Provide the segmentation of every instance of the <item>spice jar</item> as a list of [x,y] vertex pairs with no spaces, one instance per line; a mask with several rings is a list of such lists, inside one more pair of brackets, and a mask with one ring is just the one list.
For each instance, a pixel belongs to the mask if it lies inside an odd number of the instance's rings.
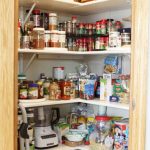
[[44,28],[46,30],[50,29],[49,28],[49,17],[48,13],[41,13],[40,26]]
[[84,33],[84,25],[85,24],[81,23],[79,25],[79,35],[83,35]]
[[100,21],[97,21],[96,24],[96,34],[101,34],[101,25]]
[[45,32],[45,47],[50,47],[50,41],[51,35],[50,37],[50,32],[51,31],[47,30]]
[[99,50],[100,48],[100,37],[97,37],[95,43],[95,50]]
[[73,49],[73,40],[70,36],[68,39],[67,37],[67,43],[68,51],[72,51]]
[[22,84],[21,86],[20,84],[19,91],[19,99],[27,99],[27,86]]
[[105,37],[100,37],[100,50],[105,50],[106,49],[105,44]]
[[60,31],[57,33],[59,33],[58,37],[59,35],[59,44],[61,48],[65,48],[66,42],[65,44],[66,40],[66,32],[64,31]]
[[93,37],[92,39],[91,37],[87,39],[87,51],[93,51],[94,49],[94,44]]
[[53,31],[50,31],[51,40],[50,41],[50,47],[59,47],[59,39],[58,32],[60,31],[56,30],[51,30]]
[[61,92],[59,84],[57,82],[53,82],[50,84],[49,91],[50,91],[49,95],[49,99],[52,100],[60,100],[61,98]]
[[31,43],[32,41],[32,47],[35,49],[44,49],[45,45],[44,38],[44,28],[34,28],[32,34],[32,38]]
[[69,81],[61,81],[60,83],[61,93],[62,91],[61,95],[61,99],[66,100],[70,100],[71,96],[70,96],[71,82]]
[[57,30],[57,14],[55,13],[49,13],[49,30]]
[[107,19],[107,31],[108,35],[112,30],[113,32],[113,21],[115,20],[111,19]]
[[29,85],[28,94],[28,98],[31,99],[38,99],[38,84],[32,83],[30,84]]
[[33,14],[34,27],[40,27],[40,10],[33,10],[32,14]]
[[100,21],[101,30],[101,34],[105,35],[106,33],[106,28],[107,30],[106,26],[107,20],[104,19]]
[[116,31],[117,31],[122,28],[122,23],[120,21],[116,21],[115,23],[115,27]]
[[71,21],[67,21],[67,27],[66,31],[68,35],[72,34],[72,22]]

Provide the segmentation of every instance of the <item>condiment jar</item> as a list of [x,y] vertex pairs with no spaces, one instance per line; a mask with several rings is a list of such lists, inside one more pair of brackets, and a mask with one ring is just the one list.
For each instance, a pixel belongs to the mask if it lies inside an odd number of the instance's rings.
[[50,84],[49,91],[50,91],[49,95],[49,99],[52,100],[60,100],[61,98],[61,92],[60,87],[58,83],[59,82],[54,82],[54,81]]
[[50,43],[51,35],[49,30],[45,30],[45,47],[50,47]]
[[19,99],[27,99],[27,86],[22,84],[21,86],[20,84],[19,91]]
[[49,13],[49,30],[57,30],[57,14],[55,13]]
[[50,47],[59,47],[59,39],[58,32],[60,31],[56,30],[51,30],[53,31],[50,31],[51,40],[50,41]]
[[33,14],[34,27],[40,27],[40,10],[33,10],[32,14]]
[[46,30],[50,29],[49,28],[49,14],[47,13],[41,13],[40,24],[40,26]]
[[70,81],[64,81],[66,80],[60,82],[61,94],[61,99],[64,100],[70,100],[71,96],[70,97],[71,83]]
[[59,36],[58,34],[59,38],[59,44],[61,48],[65,48],[66,43],[65,45],[66,39],[66,32],[64,31],[58,31]]
[[44,38],[44,28],[34,28],[32,34],[32,41],[31,39],[32,43],[32,47],[35,49],[44,49],[45,45]]
[[38,84],[32,83],[30,84],[29,85],[28,94],[28,98],[31,99],[38,99]]

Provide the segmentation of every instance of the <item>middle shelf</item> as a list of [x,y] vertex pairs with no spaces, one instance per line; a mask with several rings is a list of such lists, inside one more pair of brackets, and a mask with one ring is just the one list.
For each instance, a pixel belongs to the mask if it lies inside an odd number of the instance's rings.
[[79,103],[83,103],[95,105],[100,106],[105,106],[115,108],[127,110],[129,110],[129,105],[127,104],[114,102],[102,101],[98,100],[100,99],[89,100],[85,100],[78,98],[70,100],[61,100],[57,101],[47,100],[39,102],[30,102],[30,99],[29,102],[23,102],[23,100],[19,100],[20,103],[26,108],[36,107],[43,106],[55,105],[68,104]]

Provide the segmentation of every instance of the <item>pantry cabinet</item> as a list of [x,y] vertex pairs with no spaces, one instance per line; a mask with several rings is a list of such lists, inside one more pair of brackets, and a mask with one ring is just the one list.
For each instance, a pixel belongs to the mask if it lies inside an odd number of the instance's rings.
[[[106,106],[110,108],[109,113],[114,113],[115,115],[119,113],[124,114],[124,116],[129,116],[130,120],[129,143],[129,150],[145,150],[146,120],[147,91],[147,82],[148,59],[149,43],[147,42],[149,38],[148,35],[148,26],[150,22],[149,17],[149,1],[147,0],[144,1],[140,0],[132,0],[132,45],[131,52],[128,48],[122,51],[120,50],[98,52],[94,52],[90,54],[79,52],[73,52],[51,51],[51,53],[48,51],[38,51],[30,50],[30,53],[28,50],[20,49],[18,51],[17,44],[18,40],[17,35],[18,12],[17,11],[19,7],[17,1],[11,1],[11,3],[6,0],[4,1],[0,1],[0,6],[2,6],[0,10],[1,21],[5,23],[0,26],[1,35],[0,33],[0,60],[1,68],[0,66],[1,78],[2,83],[0,87],[1,91],[1,96],[0,109],[2,122],[0,124],[1,131],[0,134],[0,143],[2,146],[2,150],[17,150],[17,101],[18,103],[17,94],[17,82],[16,80],[18,72],[18,61],[18,55],[25,55],[25,59],[23,63],[21,60],[21,70],[28,70],[27,75],[32,79],[38,78],[39,71],[34,67],[39,64],[44,67],[45,65],[49,63],[49,68],[51,68],[50,64],[61,64],[61,60],[67,66],[67,62],[71,62],[71,65],[67,71],[67,72],[71,70],[74,71],[73,68],[81,63],[89,63],[91,71],[97,70],[97,67],[93,69],[91,65],[96,64],[93,60],[93,57],[97,61],[105,56],[109,54],[113,54],[126,55],[125,61],[130,57],[131,61],[131,84],[130,89],[131,93],[130,98],[130,106],[126,105],[120,105],[102,102],[97,104],[97,101],[91,101],[93,102],[86,101],[86,103],[97,106],[99,105]],[[63,104],[73,104],[77,102],[81,102],[85,103],[85,101],[80,99],[70,101],[54,102],[47,101],[43,103],[44,106],[50,105]],[[26,103],[23,107],[32,107],[41,106],[41,103],[36,103],[30,104]],[[47,1],[44,0],[41,5],[42,9],[49,9],[46,5]],[[37,56],[38,60],[29,68],[30,64],[29,62]],[[26,6],[31,2],[25,0],[21,0],[21,3]],[[46,60],[44,59],[53,59],[45,62],[42,64],[41,62]],[[89,8],[87,7],[88,11],[94,11]],[[80,15],[76,11],[72,13]],[[80,18],[81,19],[88,19],[86,17]],[[11,19],[12,24],[8,23]],[[80,12],[84,14],[85,10]],[[115,7],[113,3],[111,7]],[[70,8],[73,5],[69,4]],[[102,5],[100,9],[103,9]],[[72,11],[68,9],[68,12]],[[117,1],[119,4],[119,0]]]

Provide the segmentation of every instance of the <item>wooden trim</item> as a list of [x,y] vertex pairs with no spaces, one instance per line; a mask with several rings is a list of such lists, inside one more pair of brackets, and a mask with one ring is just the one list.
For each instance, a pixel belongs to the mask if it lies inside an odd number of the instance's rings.
[[149,0],[132,0],[132,42],[131,63],[131,95],[130,100],[131,98],[130,109],[130,119],[129,140],[129,150],[144,150],[145,148],[145,142],[146,122],[146,111],[147,91],[147,72],[148,66],[147,64],[148,60],[147,55],[148,57],[148,34],[149,12],[150,8],[149,10],[150,3],[149,5]]
[[17,126],[16,127],[17,121],[17,116],[16,111],[17,113],[16,89],[17,84],[16,79],[16,73],[17,67],[16,69],[17,63],[17,44],[15,44],[17,39],[17,28],[16,23],[17,25],[16,18],[17,20],[18,1],[16,0],[0,0],[0,21],[1,19],[0,28],[0,82],[1,80],[0,87],[0,120],[1,118],[0,125],[0,149],[3,150],[17,150],[16,136]]

